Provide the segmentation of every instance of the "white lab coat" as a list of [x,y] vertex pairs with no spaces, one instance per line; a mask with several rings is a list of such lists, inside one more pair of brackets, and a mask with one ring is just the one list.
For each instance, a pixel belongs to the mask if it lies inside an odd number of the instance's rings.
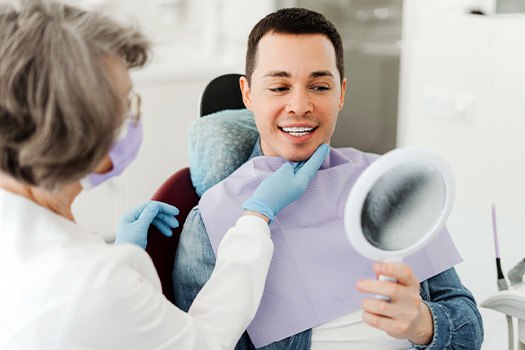
[[0,349],[127,349],[231,349],[254,316],[259,304],[273,248],[267,224],[260,218],[249,216],[241,217],[235,227],[229,230],[219,249],[216,267],[211,278],[197,297],[188,313],[179,310],[162,295],[160,282],[149,256],[141,249],[129,244],[113,246],[105,244],[101,238],[25,198],[0,189]]

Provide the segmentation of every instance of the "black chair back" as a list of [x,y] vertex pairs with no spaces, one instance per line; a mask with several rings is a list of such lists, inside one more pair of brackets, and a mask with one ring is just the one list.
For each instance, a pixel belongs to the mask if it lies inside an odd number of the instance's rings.
[[203,92],[201,99],[200,110],[200,117],[223,110],[230,109],[244,109],[245,106],[243,102],[242,95],[239,84],[239,78],[243,76],[240,74],[224,74],[210,81]]

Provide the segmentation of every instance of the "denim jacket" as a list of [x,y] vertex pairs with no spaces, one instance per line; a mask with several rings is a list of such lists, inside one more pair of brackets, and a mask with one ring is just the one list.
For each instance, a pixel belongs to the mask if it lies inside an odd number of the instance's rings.
[[[444,349],[479,349],[483,340],[483,328],[482,321],[473,296],[470,291],[463,286],[454,268],[451,268],[425,281],[420,284],[420,295],[431,311],[434,323],[434,335],[430,344],[425,346],[413,344],[414,349],[439,350]],[[215,266],[215,256],[198,208],[194,208],[189,214],[184,225],[178,246],[173,271],[173,283],[176,306],[187,312],[191,304],[202,287],[208,280]],[[311,330],[310,329],[260,348],[266,350],[304,350],[310,348]],[[255,349],[246,331],[236,345],[235,350],[242,350]],[[249,158],[262,155],[258,141],[255,145]]]
[[[413,348],[433,350],[442,349],[480,349],[483,338],[482,321],[473,296],[462,284],[454,268],[451,268],[421,283],[420,288],[420,295],[431,311],[434,323],[434,335],[430,344],[424,346],[413,344]],[[173,275],[173,281],[176,305],[186,312],[199,291],[208,280],[213,270],[215,263],[215,256],[198,208],[194,208],[187,217],[180,239],[175,260]],[[261,348],[265,350],[302,350],[310,348],[311,330],[307,330],[282,340]],[[255,349],[246,331],[236,345],[235,350]]]

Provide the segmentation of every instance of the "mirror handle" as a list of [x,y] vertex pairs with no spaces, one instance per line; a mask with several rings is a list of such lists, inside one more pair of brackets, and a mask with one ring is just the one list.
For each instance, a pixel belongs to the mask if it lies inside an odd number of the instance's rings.
[[[378,280],[382,281],[386,281],[394,283],[397,283],[397,279],[389,276],[379,274],[381,275],[378,276]],[[391,298],[387,296],[381,295],[376,295],[375,298],[380,300],[391,301]]]

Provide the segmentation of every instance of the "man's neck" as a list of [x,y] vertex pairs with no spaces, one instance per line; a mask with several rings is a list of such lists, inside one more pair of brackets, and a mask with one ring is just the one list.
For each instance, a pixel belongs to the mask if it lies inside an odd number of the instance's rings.
[[254,146],[251,154],[249,158],[247,159],[249,160],[255,157],[259,156],[263,156],[264,154],[260,145],[260,137],[259,137],[256,142]]

